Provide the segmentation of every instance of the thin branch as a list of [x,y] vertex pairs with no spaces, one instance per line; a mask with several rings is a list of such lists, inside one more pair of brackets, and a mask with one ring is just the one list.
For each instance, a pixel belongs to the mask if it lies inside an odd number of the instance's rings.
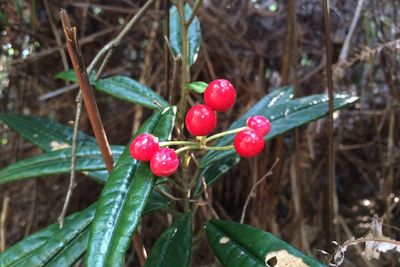
[[196,1],[192,10],[192,12],[189,18],[188,18],[186,22],[186,25],[188,28],[193,21],[197,13],[203,2],[203,0],[196,0]]
[[2,252],[5,250],[6,246],[6,242],[5,238],[6,230],[5,231],[6,225],[6,220],[8,212],[10,197],[6,196],[5,196],[3,200],[1,213],[0,216],[0,252]]
[[43,0],[45,8],[46,11],[50,22],[51,29],[55,38],[61,58],[62,63],[64,70],[68,70],[68,63],[66,54],[63,48],[63,44],[57,30],[56,26],[54,22],[53,16],[51,15],[51,11],[49,5],[48,0]]
[[327,82],[329,101],[328,125],[327,129],[328,141],[328,188],[327,186],[328,194],[328,198],[326,210],[327,210],[327,239],[328,243],[334,239],[334,227],[333,223],[335,210],[335,183],[334,174],[335,170],[334,161],[333,132],[333,114],[334,110],[333,101],[333,82],[332,59],[332,53],[331,30],[330,13],[328,0],[323,0],[324,21],[325,29],[325,36],[326,56],[327,62],[326,66]]
[[[76,114],[75,117],[73,135],[72,139],[71,156],[71,166],[70,179],[67,193],[62,210],[58,218],[58,221],[60,225],[60,228],[63,228],[64,218],[66,214],[70,201],[73,191],[76,186],[76,155],[77,141],[79,126],[80,117],[82,106],[82,101],[81,92],[80,90],[76,98],[77,106]],[[80,104],[78,103],[81,102]]]
[[60,14],[66,40],[68,52],[74,69],[76,74],[88,114],[95,136],[106,165],[106,167],[109,172],[112,170],[114,163],[112,156],[110,147],[108,142],[97,106],[91,86],[89,80],[88,73],[86,72],[86,68],[82,58],[75,27],[71,27],[68,16],[65,10],[61,10]]
[[273,170],[276,165],[279,161],[279,159],[277,158],[271,167],[269,171],[254,184],[251,189],[247,197],[244,205],[243,208],[240,221],[241,225],[244,221],[245,216],[247,208],[247,207],[251,198],[253,192],[254,192],[258,185],[260,185],[265,179],[273,174],[272,170]]
[[353,35],[358,22],[360,17],[362,8],[364,1],[365,0],[358,0],[355,12],[348,32],[345,38],[344,43],[340,52],[339,58],[339,62],[341,61],[345,61],[347,58],[349,52],[350,42]]
[[148,0],[144,6],[133,16],[123,29],[118,35],[118,36],[105,45],[97,54],[91,63],[88,68],[89,72],[93,69],[94,66],[108,50],[119,45],[122,39],[128,32],[133,26],[146,12],[151,6],[154,2],[156,0]]

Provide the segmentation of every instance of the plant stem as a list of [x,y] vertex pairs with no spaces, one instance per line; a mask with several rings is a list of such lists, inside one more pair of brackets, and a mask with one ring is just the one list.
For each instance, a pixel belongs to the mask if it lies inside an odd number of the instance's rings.
[[198,142],[186,141],[168,141],[164,142],[161,142],[159,143],[160,147],[170,146],[179,145],[196,145],[200,144]]
[[232,145],[226,145],[228,146],[223,146],[207,147],[208,146],[202,147],[206,150],[217,150],[221,151],[234,149],[234,146]]
[[177,155],[178,154],[179,154],[186,151],[196,149],[202,149],[202,146],[198,144],[199,145],[193,146],[187,146],[180,148],[175,151]]
[[218,138],[228,135],[237,133],[243,130],[248,129],[248,127],[246,126],[244,127],[242,127],[230,130],[213,135],[209,137],[204,140],[204,143],[206,143]]
[[185,15],[184,0],[179,0],[177,4],[178,11],[179,15],[181,30],[182,53],[181,57],[182,61],[181,70],[181,96],[180,100],[179,107],[180,118],[182,122],[182,130],[183,128],[183,118],[186,113],[187,105],[187,95],[186,84],[190,81],[189,58],[188,28],[185,19]]
[[334,217],[336,212],[335,209],[335,197],[336,193],[335,182],[335,174],[334,176],[335,169],[333,139],[333,114],[334,110],[333,101],[333,89],[332,55],[331,30],[331,26],[329,4],[329,0],[323,0],[324,21],[325,29],[325,37],[326,55],[327,61],[326,68],[327,78],[327,82],[329,101],[328,124],[327,134],[328,136],[328,184],[327,188],[328,192],[328,198],[326,210],[327,210],[327,231],[326,240],[329,245],[333,239],[335,241],[334,234]]
[[196,0],[196,1],[192,10],[192,12],[189,18],[186,22],[187,27],[189,27],[196,15],[196,14],[201,6],[203,2],[203,0]]

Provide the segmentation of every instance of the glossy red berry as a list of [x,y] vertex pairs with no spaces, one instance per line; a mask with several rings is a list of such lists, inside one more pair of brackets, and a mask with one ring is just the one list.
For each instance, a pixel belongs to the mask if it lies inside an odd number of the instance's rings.
[[217,119],[215,113],[209,106],[200,104],[194,106],[187,112],[185,120],[186,127],[190,133],[194,136],[203,136],[207,135],[213,131],[216,127]]
[[177,170],[179,166],[179,159],[176,153],[173,149],[167,148],[162,148],[155,152],[155,153],[151,159],[150,164],[150,168],[153,174],[157,176],[169,176],[175,173]]
[[204,95],[204,100],[206,104],[216,111],[226,111],[232,107],[235,101],[236,97],[236,93],[235,89],[231,83],[227,80],[223,79],[217,79],[208,84],[205,90]]
[[130,146],[130,153],[132,157],[138,160],[145,161],[150,161],[150,160],[155,152],[159,150],[159,146],[158,139],[154,136],[153,135],[144,133],[137,136],[132,142]]
[[262,136],[266,136],[270,131],[271,127],[271,124],[267,118],[263,116],[252,116],[248,118],[247,122],[247,126],[252,129],[260,135]]
[[233,144],[237,153],[242,157],[249,158],[249,157],[253,157],[257,155],[263,150],[264,146],[264,141],[263,137],[251,129],[246,129],[236,134]]

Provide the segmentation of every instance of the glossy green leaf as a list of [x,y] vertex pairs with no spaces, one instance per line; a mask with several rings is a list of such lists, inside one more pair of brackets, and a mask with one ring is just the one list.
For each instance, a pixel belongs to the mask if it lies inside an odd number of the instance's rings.
[[194,82],[186,84],[186,88],[194,92],[199,94],[203,94],[208,84],[204,82],[200,81],[195,81],[197,82]]
[[[0,254],[0,266],[17,266],[21,265],[34,254],[38,254],[39,248],[47,242],[50,242],[58,247],[58,252],[51,254],[51,258],[45,265],[46,267],[51,266],[57,267],[60,266],[71,266],[77,260],[82,257],[86,250],[89,237],[90,227],[86,227],[69,242],[64,242],[64,246],[60,249],[60,243],[50,241],[55,236],[62,236],[65,232],[62,234],[57,234],[60,231],[59,224],[53,224],[39,231],[34,233],[17,243]],[[143,215],[159,210],[170,209],[169,202],[162,194],[158,193],[152,192],[143,211]],[[81,225],[80,220],[86,220],[94,217],[94,203],[92,206],[84,211],[70,215],[65,218],[65,224],[70,226],[77,225]],[[54,251],[55,249],[49,245],[45,248]],[[78,227],[77,230],[82,229],[82,227]]]
[[[12,129],[17,132],[25,139],[48,152],[62,148],[69,147],[72,142],[73,129],[72,128],[47,119],[25,115],[9,114],[0,114],[0,120]],[[82,146],[95,145],[97,140],[81,132],[78,132],[77,145]]]
[[[64,226],[61,230],[58,223],[51,225],[40,231],[35,233],[12,246],[5,251],[0,256],[0,266],[5,266],[9,267],[13,266],[17,267],[24,266],[28,267],[37,266],[71,266],[78,259],[82,256],[86,248],[87,242],[87,231],[95,212],[95,206],[93,205],[83,211],[76,213],[65,218],[64,222]],[[56,263],[64,263],[64,265],[56,265]]]
[[[22,136],[24,138],[47,152],[53,151],[62,148],[69,147],[72,142],[73,129],[69,126],[63,125],[53,121],[37,117],[13,114],[0,114],[0,120]],[[92,146],[96,145],[96,141],[94,138],[79,131],[77,141],[78,147],[85,146]],[[91,171],[86,174],[90,177],[97,181],[104,183],[108,177],[108,172],[105,170]]]
[[326,266],[316,260],[304,254],[282,240],[269,233],[250,226],[229,221],[219,220],[212,220],[205,224],[205,229],[208,241],[214,252],[223,266],[232,267],[242,267],[246,266],[259,267],[263,267],[268,266],[265,261],[277,254],[276,259],[279,266],[281,261],[282,266],[298,266],[321,267]]
[[[271,132],[265,137],[265,141],[271,139],[285,132],[320,118],[326,116],[328,112],[328,97],[325,95],[314,95],[281,103],[271,107],[260,108],[256,114],[266,116],[271,122]],[[205,178],[208,186],[214,183],[221,175],[225,173],[240,161],[240,158],[234,150],[226,151],[211,151],[204,157],[200,163],[203,168],[202,174]],[[334,109],[337,110],[355,102],[359,98],[346,95],[335,95],[334,100]],[[220,145],[226,145],[232,143],[234,136],[232,135],[225,138],[218,143]],[[240,123],[234,123],[235,128],[245,126],[246,116],[244,116],[240,119]],[[201,185],[198,185],[196,193],[201,192]],[[250,111],[246,114],[250,115]]]
[[185,214],[175,220],[173,224],[166,230],[162,234],[153,247],[149,256],[145,263],[144,267],[188,267],[190,263],[192,236],[192,214]]
[[[75,83],[77,83],[78,82],[77,77],[74,70],[72,69],[64,71],[62,71],[57,73],[55,77],[59,79],[65,80],[66,81],[71,81]],[[92,71],[89,76],[90,83],[93,84],[96,76],[94,72]]]
[[[177,57],[181,57],[182,53],[182,42],[181,27],[179,15],[177,7],[173,4],[170,8],[170,39],[169,39],[172,50]],[[201,42],[201,31],[199,19],[198,20],[197,15],[193,20],[188,29],[189,54],[189,67],[196,61],[198,54]],[[186,20],[191,16],[192,10],[189,4],[185,4],[184,11]]]
[[[71,148],[65,148],[35,156],[19,161],[0,170],[0,184],[24,179],[49,175],[65,173],[70,172],[71,168]],[[92,146],[88,147],[78,147],[76,161],[76,171],[82,171],[100,170],[106,168],[100,151],[97,146],[95,147]],[[111,147],[114,158],[118,159],[122,153],[124,148],[119,146]]]
[[[148,198],[157,178],[151,173],[148,162],[136,162],[130,155],[128,145],[113,169],[100,197],[95,217],[91,229],[87,255],[87,266],[123,266],[124,262],[125,254],[130,244],[132,235],[137,226]],[[134,137],[141,133],[151,133],[158,137],[161,141],[169,139],[171,134],[175,118],[175,108],[169,107],[154,114],[140,129]]]
[[144,85],[128,77],[124,76],[114,76],[103,79],[96,82],[96,89],[111,95],[117,98],[133,103],[142,105],[152,109],[158,109],[163,108],[168,106],[168,103],[164,99],[151,89]]

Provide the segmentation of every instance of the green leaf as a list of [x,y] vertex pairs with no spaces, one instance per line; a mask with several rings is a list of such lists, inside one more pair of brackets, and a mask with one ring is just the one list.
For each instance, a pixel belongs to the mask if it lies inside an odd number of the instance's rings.
[[97,90],[104,92],[122,100],[141,105],[145,106],[149,108],[158,110],[160,107],[164,108],[168,106],[168,103],[164,99],[151,89],[140,83],[128,77],[124,76],[113,76],[97,81],[95,86]]
[[[28,158],[8,166],[5,168],[0,170],[0,184],[11,182],[23,179],[70,172],[71,168],[71,148],[67,148],[46,153]],[[92,147],[80,147],[77,150],[76,165],[76,171],[83,171],[100,170],[106,168],[100,150],[96,147],[90,146]],[[124,147],[118,146],[113,146],[111,150],[115,159],[119,158],[123,151]]]
[[[64,222],[64,226],[61,230],[58,224],[54,224],[47,227],[40,231],[35,233],[19,242],[5,251],[0,256],[0,266],[16,267],[25,266],[29,267],[34,266],[70,266],[83,255],[87,245],[85,238],[87,239],[87,231],[95,212],[95,205],[92,206],[83,211],[76,213],[65,218]],[[62,262],[64,265],[54,265]]]
[[[51,266],[72,266],[75,261],[82,257],[86,250],[89,237],[90,227],[86,227],[69,242],[66,242],[62,248],[59,247],[60,243],[54,242],[51,240],[55,236],[62,236],[66,234],[65,231],[61,234],[57,233],[61,231],[58,224],[53,224],[39,231],[32,234],[9,248],[0,255],[0,266],[18,266],[35,254],[38,254],[39,248],[48,242],[59,248],[55,249],[50,245],[46,245],[46,249],[53,251],[58,249],[58,253],[52,253],[52,258],[46,263],[46,267]],[[150,196],[143,211],[143,215],[162,209],[169,209],[169,203],[160,193],[154,194],[154,191]],[[81,225],[80,220],[87,220],[94,217],[94,203],[91,207],[83,211],[70,215],[65,218],[65,223],[66,227],[71,227],[75,225]],[[82,229],[82,227],[78,227],[77,229]]]
[[[128,145],[113,169],[100,197],[95,217],[91,229],[87,255],[87,266],[123,266],[124,262],[124,256],[130,244],[132,235],[137,226],[150,193],[152,190],[156,180],[155,176],[151,172],[148,163],[135,161],[130,155]],[[169,107],[154,114],[140,129],[134,137],[141,133],[151,133],[158,137],[161,141],[169,139],[171,134],[175,118],[176,108]]]
[[212,220],[205,224],[205,229],[208,241],[214,252],[223,266],[236,267],[250,266],[257,267],[263,267],[268,266],[265,261],[277,254],[276,259],[279,266],[280,260],[284,261],[288,260],[285,265],[282,261],[282,266],[303,266],[295,264],[298,262],[310,267],[323,267],[324,265],[316,260],[304,254],[282,240],[269,233],[253,227],[229,221],[219,220]]
[[[27,140],[47,152],[71,146],[73,130],[70,126],[63,125],[53,121],[37,117],[13,114],[0,114],[0,120]],[[78,134],[77,143],[78,147],[83,146],[93,146],[97,144],[94,138],[79,131]],[[91,171],[87,175],[97,181],[104,183],[108,177],[108,173],[105,169],[101,171]]]
[[173,224],[166,230],[162,234],[153,247],[149,256],[145,263],[144,267],[188,267],[190,263],[192,236],[192,214],[185,214],[175,220]]
[[194,92],[199,94],[203,94],[208,84],[204,82],[200,81],[195,81],[197,82],[194,82],[186,84],[186,88]]
[[[182,45],[182,32],[178,10],[176,6],[172,5],[169,10],[170,14],[170,34],[169,39],[172,51],[176,56],[181,58],[183,52]],[[191,23],[188,28],[189,55],[189,67],[196,61],[198,54],[201,42],[201,32],[199,19],[196,16]],[[184,11],[186,20],[191,16],[192,10],[189,4],[185,4]]]
[[[267,117],[271,122],[271,132],[265,137],[265,141],[271,139],[290,130],[320,118],[326,116],[328,112],[328,97],[325,95],[315,95],[296,99],[273,106],[269,108],[268,107],[260,108],[257,115],[262,115]],[[221,175],[225,173],[240,161],[240,158],[234,150],[213,152],[207,154],[200,163],[203,168],[202,174],[205,178],[206,182],[208,186],[214,183]],[[346,95],[335,95],[334,100],[334,109],[337,110],[355,102],[359,98]],[[226,145],[232,143],[234,137],[232,135],[225,138],[218,143],[220,145]],[[245,126],[245,116],[243,116],[240,123],[235,123],[235,128]],[[196,191],[197,194],[201,192],[201,184],[198,184]]]
[[[12,129],[17,132],[24,138],[47,152],[71,146],[72,141],[73,128],[69,127],[50,120],[31,116],[12,114],[0,114],[0,120]],[[96,145],[96,141],[94,138],[79,131],[77,141],[78,148],[80,146]]]
[[[74,70],[72,69],[64,71],[62,71],[57,73],[55,77],[59,79],[61,79],[67,81],[71,81],[75,83],[77,83],[78,82],[77,77]],[[91,84],[94,84],[95,82],[95,76],[96,76],[94,72],[92,71],[89,75],[89,79]]]

